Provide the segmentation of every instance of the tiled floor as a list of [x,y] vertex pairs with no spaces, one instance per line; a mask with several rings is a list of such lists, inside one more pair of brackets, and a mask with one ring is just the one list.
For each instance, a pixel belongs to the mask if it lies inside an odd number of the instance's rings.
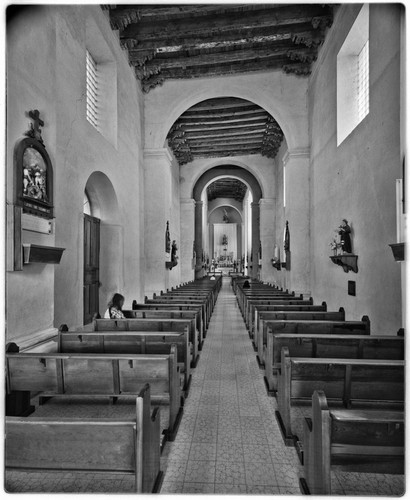
[[[303,476],[303,470],[294,449],[284,445],[275,417],[276,399],[267,396],[262,373],[257,364],[256,357],[228,279],[225,278],[211,321],[197,368],[193,372],[190,394],[185,403],[183,416],[175,442],[167,442],[161,458],[161,469],[165,472],[161,494],[193,493],[212,494],[261,494],[300,495],[299,477]],[[82,474],[80,478],[72,474],[13,473],[7,475],[7,490],[15,492],[131,492],[133,484],[129,477],[110,476],[104,475],[104,479],[94,474]],[[380,474],[337,473],[332,476],[333,495],[369,495],[398,496],[404,492],[403,477]]]

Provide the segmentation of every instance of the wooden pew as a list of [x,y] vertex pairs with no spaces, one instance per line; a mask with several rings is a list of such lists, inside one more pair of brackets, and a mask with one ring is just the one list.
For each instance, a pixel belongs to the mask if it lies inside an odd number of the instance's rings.
[[114,401],[121,396],[137,396],[141,386],[149,382],[151,389],[151,399],[154,404],[166,405],[169,413],[169,426],[166,432],[167,438],[172,441],[175,437],[182,414],[180,382],[177,364],[177,349],[173,345],[169,354],[159,355],[71,353],[6,353],[6,375],[7,391],[29,391],[40,394],[39,403],[43,404],[51,397],[77,397],[91,400],[96,397],[107,397]]
[[206,303],[199,299],[192,299],[178,296],[170,297],[158,296],[154,299],[149,299],[145,296],[144,304],[150,305],[152,304],[156,305],[163,304],[173,304],[175,308],[183,305],[188,305],[193,306],[200,307],[202,311],[203,322],[205,326],[205,330],[207,330],[209,323],[210,317]]
[[198,331],[196,328],[195,318],[188,319],[148,318],[143,319],[139,318],[132,318],[130,319],[96,319],[90,324],[70,330],[76,332],[108,331],[112,332],[117,331],[146,331],[161,332],[165,331],[174,332],[185,332],[188,327],[189,341],[192,346],[192,354],[193,360],[190,367],[195,368],[199,359],[198,348],[199,344],[198,337]]
[[204,331],[199,308],[195,310],[183,310],[167,308],[169,309],[157,309],[141,306],[132,310],[123,310],[124,316],[128,319],[144,319],[148,318],[153,319],[186,319],[190,320],[194,319],[196,328],[198,332],[198,350],[201,350],[204,340]]
[[322,334],[275,334],[268,332],[266,351],[264,358],[265,362],[265,382],[269,395],[274,395],[277,389],[277,372],[280,367],[282,347],[287,347],[290,357],[364,359],[389,359],[404,360],[404,337],[384,336],[334,334],[330,335]]
[[331,334],[364,335],[370,335],[370,321],[368,316],[363,316],[361,321],[343,321],[321,320],[263,320],[259,328],[259,337],[254,339],[257,340],[257,352],[261,362],[261,366],[265,366],[263,357],[266,350],[267,337],[270,330],[273,333],[300,333]]
[[[133,311],[160,311],[164,312],[169,311],[171,312],[176,311],[189,311],[192,313],[196,313],[197,323],[197,327],[199,334],[199,338],[202,339],[202,344],[206,335],[206,331],[205,322],[204,318],[202,314],[202,309],[201,305],[195,305],[176,303],[173,302],[169,303],[165,303],[139,304],[134,300],[132,304],[132,310],[123,310],[124,315],[131,318],[134,317],[139,317],[134,315]],[[200,346],[201,351],[202,346]]]
[[266,306],[270,305],[275,306],[289,305],[295,306],[299,305],[302,306],[313,305],[313,298],[305,299],[296,298],[290,295],[287,297],[271,297],[267,299],[257,298],[252,298],[247,301],[244,318],[246,325],[249,331],[252,314],[253,316],[254,307],[259,306]]
[[238,304],[240,309],[246,325],[249,326],[249,317],[250,301],[277,300],[287,300],[300,301],[305,300],[301,294],[297,296],[293,293],[284,292],[276,290],[271,290],[273,291],[268,293],[252,292],[244,292],[237,295]]
[[69,419],[6,417],[5,426],[5,470],[63,471],[79,473],[90,472],[133,474],[135,478],[135,493],[155,493],[159,491],[162,480],[162,473],[160,469],[160,435],[159,408],[155,408],[151,414],[150,393],[148,384],[139,393],[136,399],[136,412],[134,420],[122,420],[87,418],[73,418]]
[[192,356],[188,339],[188,329],[184,332],[126,332],[110,331],[86,332],[79,333],[68,331],[67,325],[62,325],[58,331],[57,346],[57,352],[62,353],[95,353],[118,354],[169,354],[172,345],[175,345],[177,352],[177,360],[180,371],[184,376],[184,382],[183,389],[185,399],[188,395],[191,379],[191,366]]
[[304,494],[325,495],[332,495],[331,471],[337,468],[346,471],[397,474],[404,474],[404,446],[405,442],[404,433],[405,420],[403,411],[357,410],[329,409],[324,391],[313,392],[312,399],[312,418],[304,419],[304,472],[305,478],[300,479],[301,489]]
[[249,323],[249,328],[250,338],[254,338],[254,332],[258,329],[259,323],[259,314],[262,312],[277,312],[306,311],[310,311],[327,312],[327,305],[325,301],[320,305],[306,304],[302,305],[298,304],[292,304],[280,305],[274,304],[266,305],[262,305],[257,302],[250,302]]
[[284,312],[280,311],[268,312],[260,312],[258,320],[258,329],[255,331],[254,342],[257,352],[257,360],[260,367],[264,368],[265,364],[264,355],[266,351],[268,326],[271,321],[310,321],[314,322],[318,321],[337,322],[345,322],[345,312],[343,308],[340,308],[339,311],[328,311],[324,312],[308,311],[296,311]]
[[345,407],[365,402],[371,402],[382,407],[388,404],[398,404],[401,411],[404,399],[404,360],[343,359],[329,358],[306,358],[290,357],[288,347],[283,347],[281,355],[281,365],[278,374],[278,387],[277,396],[278,410],[276,414],[286,445],[293,445],[299,439],[293,433],[291,423],[291,404],[303,400],[310,400],[314,390],[324,390],[328,398],[338,402],[343,402]]

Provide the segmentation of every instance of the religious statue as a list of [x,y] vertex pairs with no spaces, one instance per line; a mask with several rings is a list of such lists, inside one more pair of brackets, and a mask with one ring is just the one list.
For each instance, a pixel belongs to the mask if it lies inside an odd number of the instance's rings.
[[172,241],[171,256],[171,261],[174,266],[177,265],[178,257],[176,254],[176,252],[178,248],[175,240]]
[[352,253],[351,236],[350,238],[351,230],[351,229],[346,219],[342,219],[342,224],[338,229],[338,233],[340,236],[341,241],[341,245],[343,252],[348,253]]
[[226,209],[224,209],[223,222],[228,223],[229,223],[229,220],[228,215]]
[[228,244],[228,238],[226,234],[225,233],[222,237],[222,244],[223,246],[227,246]]

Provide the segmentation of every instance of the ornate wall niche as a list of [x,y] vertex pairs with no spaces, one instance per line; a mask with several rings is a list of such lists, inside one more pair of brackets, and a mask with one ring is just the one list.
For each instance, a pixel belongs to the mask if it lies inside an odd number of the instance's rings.
[[20,140],[15,147],[14,156],[15,178],[15,205],[22,207],[23,213],[27,213],[49,219],[53,219],[53,170],[51,161],[47,152],[41,141],[33,137],[29,137]]

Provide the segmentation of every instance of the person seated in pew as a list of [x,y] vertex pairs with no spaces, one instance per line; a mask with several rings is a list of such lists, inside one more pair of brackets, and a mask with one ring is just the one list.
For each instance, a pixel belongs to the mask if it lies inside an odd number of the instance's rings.
[[250,288],[250,285],[248,280],[246,280],[243,285],[243,288]]
[[108,308],[105,313],[104,316],[105,319],[124,319],[125,317],[124,312],[123,314],[122,309],[124,302],[124,296],[118,293],[115,293],[112,298],[110,302],[108,304]]

